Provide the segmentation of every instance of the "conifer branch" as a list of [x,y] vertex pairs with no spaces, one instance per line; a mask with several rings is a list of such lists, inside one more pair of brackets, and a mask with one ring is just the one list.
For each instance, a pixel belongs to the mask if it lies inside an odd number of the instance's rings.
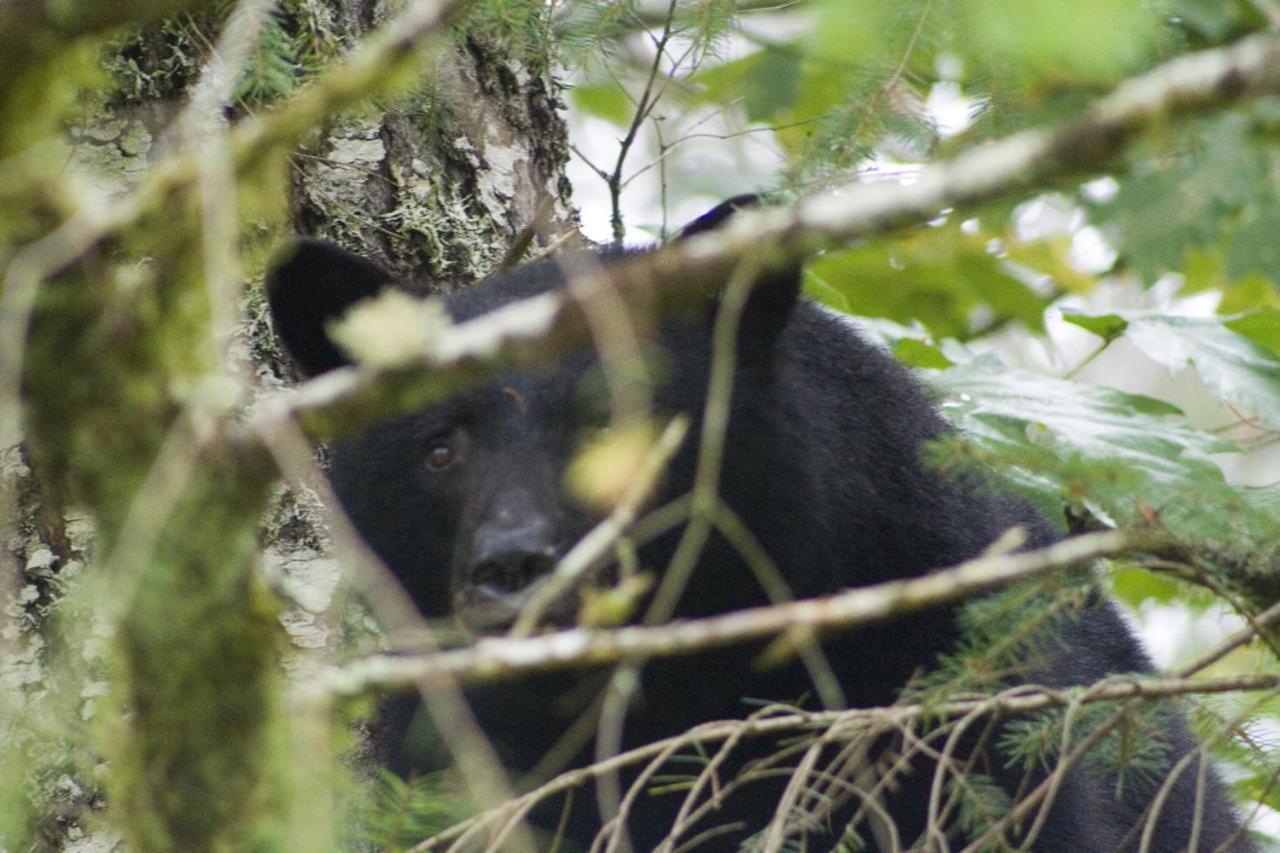
[[877,708],[807,713],[777,708],[772,715],[757,715],[749,719],[708,722],[676,736],[647,744],[602,761],[559,775],[542,786],[496,808],[467,819],[411,848],[414,852],[441,849],[460,836],[477,831],[479,827],[525,813],[535,803],[622,768],[673,755],[680,749],[735,739],[751,739],[801,731],[839,731],[838,738],[852,740],[869,733],[908,726],[923,717],[934,719],[955,719],[975,715],[1010,716],[1023,715],[1054,708],[1131,700],[1155,700],[1181,696],[1280,690],[1280,674],[1252,674],[1209,679],[1112,677],[1089,686],[1060,689],[1022,686],[985,699],[971,699],[925,705],[915,704]]

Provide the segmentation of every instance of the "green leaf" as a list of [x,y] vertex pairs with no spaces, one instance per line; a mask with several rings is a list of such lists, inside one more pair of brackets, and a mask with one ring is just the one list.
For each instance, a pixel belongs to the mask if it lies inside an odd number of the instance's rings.
[[1280,429],[1280,358],[1227,327],[1222,319],[1156,315],[1130,315],[1126,337],[1149,357],[1173,372],[1191,366],[1204,382],[1222,401],[1239,405],[1256,415],[1262,423],[1274,429]]
[[234,97],[254,103],[264,103],[288,94],[293,88],[300,66],[295,57],[296,50],[295,45],[283,28],[280,14],[273,9],[263,21],[257,41],[234,90]]
[[1091,316],[1075,313],[1063,312],[1062,319],[1080,327],[1103,339],[1106,343],[1110,343],[1123,334],[1129,324],[1123,318],[1115,314],[1095,315]]
[[737,59],[705,66],[694,75],[692,81],[698,85],[698,98],[699,102],[727,103],[741,97],[749,74],[764,58],[765,51],[759,50]]
[[1221,289],[1227,284],[1221,254],[1216,248],[1196,248],[1192,247],[1184,253],[1183,264],[1183,284],[1180,293],[1186,295]]
[[949,223],[941,227],[926,229],[899,239],[869,242],[844,251],[828,253],[812,261],[806,272],[806,286],[826,302],[856,315],[885,317],[901,323],[920,322],[936,337],[968,338],[973,333],[975,308],[986,308],[998,319],[1015,319],[1034,330],[1042,330],[1045,299],[1022,281],[1001,259],[987,251],[987,239],[963,233],[957,225]]
[[362,823],[366,842],[380,849],[404,849],[425,837],[436,833],[467,816],[467,807],[459,793],[459,782],[454,771],[434,771],[407,781],[380,767],[372,781],[372,800],[365,806]]
[[1162,23],[1145,4],[1107,0],[1076,0],[1070,4],[1054,0],[967,0],[960,5],[963,51],[970,53],[986,53],[1012,65],[1030,80],[1107,83],[1137,69],[1145,59],[1143,46],[1151,43],[1154,30]]
[[1166,603],[1180,599],[1181,587],[1177,582],[1164,575],[1138,568],[1120,568],[1111,573],[1112,590],[1115,595],[1131,607],[1136,608],[1146,601]]
[[745,75],[744,103],[748,119],[752,121],[766,121],[794,103],[799,92],[800,74],[799,61],[794,53],[771,49],[766,49],[759,61]]
[[1275,355],[1280,356],[1280,308],[1269,308],[1261,309],[1227,321],[1225,325],[1230,329],[1246,337],[1268,350]]
[[620,127],[628,126],[634,114],[634,107],[624,91],[616,84],[610,83],[577,85],[569,93],[575,105],[590,115],[602,118]]
[[1266,23],[1254,4],[1237,0],[1179,0],[1169,10],[1170,15],[1180,22],[1183,27],[1200,36],[1203,41],[1209,44],[1222,44]]
[[1228,278],[1233,280],[1241,278],[1251,273],[1259,273],[1274,276],[1276,270],[1280,270],[1280,242],[1275,238],[1280,232],[1280,214],[1273,200],[1267,200],[1271,202],[1247,208],[1245,221],[1234,232],[1228,242],[1225,263],[1225,272]]
[[1009,267],[985,249],[970,243],[961,247],[956,263],[957,284],[970,287],[978,303],[993,310],[999,319],[1015,319],[1034,332],[1042,332],[1044,328],[1044,311],[1047,300],[1011,271]]
[[945,356],[939,348],[916,338],[905,337],[899,339],[893,346],[893,353],[900,360],[910,365],[923,368],[936,369],[942,369],[953,366],[953,362]]
[[1045,508],[1066,501],[1084,506],[1104,519],[1120,522],[1154,508],[1168,527],[1189,536],[1229,536],[1239,498],[1207,455],[1235,451],[1234,445],[1187,425],[1178,409],[1164,402],[1107,388],[1072,382],[1004,366],[992,357],[984,357],[929,377],[945,396],[943,410],[990,463],[1015,466],[1010,476]]
[[[1157,149],[1140,152],[1149,158],[1139,163],[1120,183],[1115,199],[1094,208],[1097,224],[1106,224],[1119,252],[1148,282],[1164,272],[1181,270],[1191,250],[1204,249],[1214,250],[1223,239],[1233,239],[1233,260],[1222,259],[1229,272],[1243,273],[1258,267],[1268,257],[1260,236],[1247,229],[1232,236],[1240,221],[1257,222],[1256,211],[1274,207],[1278,201],[1272,188],[1270,143],[1253,129],[1249,116],[1232,113],[1195,123],[1165,139]],[[1197,287],[1205,272],[1196,269]]]
[[[811,48],[817,64],[851,68],[870,60],[882,58],[886,46],[886,36],[896,33],[897,15],[906,11],[876,0],[821,0],[818,9],[818,24],[812,31]],[[898,4],[906,7],[912,4]]]
[[817,0],[817,22],[808,37],[794,46],[801,52],[801,81],[790,108],[775,117],[781,126],[775,135],[785,151],[799,158],[798,171],[814,173],[820,181],[858,165],[888,136],[922,150],[930,145],[935,135],[920,105],[925,95],[927,82],[934,75],[938,50],[944,45],[940,35],[948,16],[931,0]]
[[1267,275],[1259,273],[1249,275],[1221,287],[1222,296],[1217,309],[1220,315],[1241,314],[1266,306],[1280,306],[1280,290]]
[[[1012,419],[1026,427],[1040,428],[1024,440],[1091,458],[1116,458],[1134,465],[1152,479],[1181,480],[1191,473],[1217,472],[1217,467],[1197,456],[1236,451],[1234,445],[1185,424],[1178,408],[1162,401],[1101,386],[1086,385],[1007,367],[990,358],[982,358],[940,373],[936,381],[963,415],[965,423],[992,423],[993,418]],[[1192,457],[1183,456],[1188,451],[1195,451]]]
[[1232,33],[1238,27],[1238,18],[1231,4],[1220,0],[1183,0],[1178,5],[1179,16],[1184,25],[1211,42],[1218,43]]
[[1009,228],[1001,239],[1010,260],[1034,271],[1048,276],[1057,287],[1072,293],[1089,293],[1097,286],[1097,280],[1094,276],[1076,269],[1070,257],[1071,240],[1065,235],[1025,242],[1017,238],[1016,229]]
[[1234,278],[1229,277],[1226,268],[1225,252],[1222,247],[1226,241],[1204,248],[1189,248],[1184,254],[1182,295],[1192,295],[1204,292],[1215,291],[1221,294],[1217,312],[1222,315],[1243,313],[1268,305],[1280,305],[1280,291],[1265,271],[1245,274]]

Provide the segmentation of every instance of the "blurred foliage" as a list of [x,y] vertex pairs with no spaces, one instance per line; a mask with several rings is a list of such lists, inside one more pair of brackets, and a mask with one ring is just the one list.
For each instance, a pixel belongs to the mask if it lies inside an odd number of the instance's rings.
[[1257,295],[1258,300],[1276,302],[1274,277],[1280,257],[1274,239],[1277,178],[1280,174],[1280,154],[1273,145],[1280,127],[1280,98],[1266,98],[1237,112],[1172,130],[1131,159],[1131,172],[1112,201],[1090,205],[1094,217],[1116,240],[1123,260],[1148,282],[1168,271],[1187,271],[1192,287],[1228,287],[1245,282],[1250,275],[1268,276],[1273,289]]
[[807,266],[807,287],[815,297],[849,314],[883,316],[900,323],[919,322],[938,336],[966,339],[983,331],[973,327],[974,312],[981,308],[995,313],[991,320],[1015,320],[1034,331],[1043,331],[1043,315],[1052,294],[1038,293],[1018,270],[987,249],[992,238],[979,228],[969,229],[948,222],[937,227],[923,229],[899,240],[870,242],[850,249],[825,254]]
[[371,798],[366,806],[359,842],[378,850],[395,851],[408,849],[422,839],[442,830],[466,816],[466,810],[457,793],[461,781],[454,775],[444,771],[405,780],[384,769],[377,769]]

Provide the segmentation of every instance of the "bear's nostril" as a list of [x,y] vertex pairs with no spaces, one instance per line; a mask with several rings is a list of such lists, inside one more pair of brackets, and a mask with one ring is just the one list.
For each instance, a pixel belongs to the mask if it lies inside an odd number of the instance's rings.
[[515,592],[521,590],[540,577],[550,572],[555,561],[547,554],[515,551],[508,551],[489,557],[474,567],[471,573],[471,583],[477,587],[490,586],[501,592]]

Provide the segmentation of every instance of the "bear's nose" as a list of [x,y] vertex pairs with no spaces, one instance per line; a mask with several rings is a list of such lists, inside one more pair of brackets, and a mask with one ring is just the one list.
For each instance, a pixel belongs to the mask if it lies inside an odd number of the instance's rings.
[[464,564],[454,596],[454,613],[468,629],[481,633],[502,631],[513,624],[534,593],[539,580],[551,572],[555,563],[552,523],[539,516],[526,515],[517,523],[511,523],[511,517],[497,518],[478,529],[472,538],[469,557]]
[[471,564],[468,569],[470,583],[477,588],[488,587],[499,594],[519,591],[552,569],[555,551],[552,539],[552,526],[546,518],[536,517],[514,520],[509,517],[480,528],[474,536]]

